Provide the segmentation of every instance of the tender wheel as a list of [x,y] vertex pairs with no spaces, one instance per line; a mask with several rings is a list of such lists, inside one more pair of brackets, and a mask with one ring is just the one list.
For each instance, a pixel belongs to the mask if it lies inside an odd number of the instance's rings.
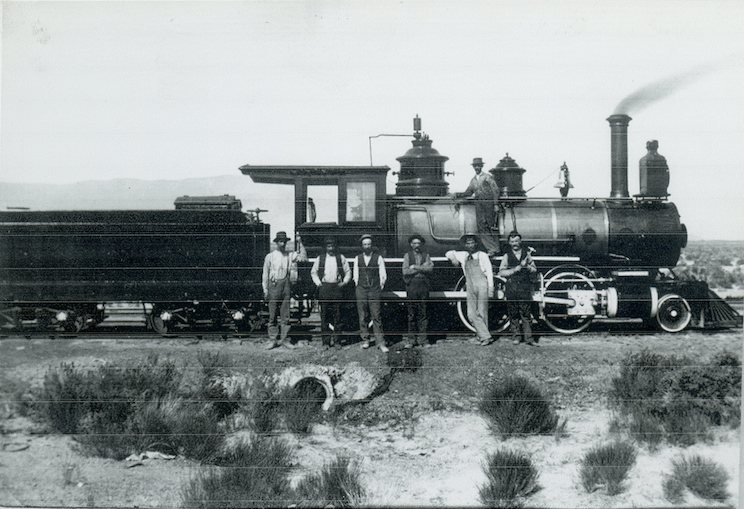
[[153,311],[147,318],[150,328],[156,333],[162,335],[167,335],[169,331],[169,327],[167,322],[163,320],[158,312]]
[[656,321],[659,327],[666,332],[675,333],[684,330],[690,323],[692,316],[691,309],[688,302],[681,296],[674,294],[667,294],[660,298],[658,305],[658,311],[656,317]]
[[[504,296],[506,281],[502,278],[498,276],[494,276],[495,296],[489,301],[489,332],[496,333],[504,331],[509,325],[509,321],[506,303]],[[475,332],[475,329],[469,321],[467,317],[467,302],[460,300],[457,303],[457,309],[458,315],[462,323],[471,331]],[[462,276],[455,287],[455,291],[466,291],[466,281],[464,276]]]
[[[543,310],[543,316],[546,323],[553,331],[563,334],[574,334],[585,330],[591,323],[593,315],[566,316],[566,305],[549,303],[545,303]],[[553,274],[545,285],[545,296],[561,298],[566,298],[569,290],[595,290],[594,285],[586,274],[574,272],[562,272]]]

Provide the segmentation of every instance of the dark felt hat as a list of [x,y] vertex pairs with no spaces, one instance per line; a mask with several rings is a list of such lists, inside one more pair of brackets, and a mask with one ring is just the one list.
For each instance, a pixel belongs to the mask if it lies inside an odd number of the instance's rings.
[[480,157],[476,157],[473,159],[472,166],[483,166],[484,164],[483,159]]
[[460,243],[463,244],[470,238],[472,238],[475,240],[476,244],[480,244],[480,240],[477,234],[471,233],[466,233],[460,237]]
[[359,238],[360,243],[366,239],[368,239],[372,240],[372,235],[368,234],[364,234]]
[[276,237],[273,241],[274,242],[283,241],[287,241],[291,240],[287,235],[285,231],[281,231],[277,232]]
[[409,245],[414,239],[416,239],[420,240],[423,245],[424,243],[425,245],[426,241],[421,235],[417,234],[412,234],[414,235],[409,236],[408,241]]

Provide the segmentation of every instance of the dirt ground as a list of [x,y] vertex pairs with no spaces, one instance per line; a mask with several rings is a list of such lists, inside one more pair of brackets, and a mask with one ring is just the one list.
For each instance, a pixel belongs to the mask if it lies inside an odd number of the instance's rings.
[[[665,446],[653,452],[642,446],[624,492],[611,498],[600,490],[588,495],[579,484],[578,462],[588,448],[616,436],[608,430],[612,415],[606,404],[606,393],[624,355],[644,348],[704,360],[721,351],[742,352],[742,331],[711,333],[692,331],[677,334],[623,333],[608,327],[570,337],[542,337],[540,349],[513,345],[504,339],[489,347],[474,346],[457,338],[438,342],[435,347],[423,349],[423,366],[416,372],[397,373],[388,392],[343,419],[316,424],[308,435],[285,435],[296,447],[295,478],[309,473],[341,452],[360,460],[367,492],[365,505],[479,506],[478,485],[486,480],[481,468],[486,454],[503,445],[530,453],[539,470],[539,490],[526,502],[532,507],[655,507],[671,505],[662,495],[662,474],[671,471],[671,460],[679,453],[699,453],[722,464],[730,476],[728,505],[739,500],[739,429],[715,429],[713,441],[684,448]],[[127,468],[126,462],[88,457],[79,454],[71,437],[48,433],[41,425],[19,416],[12,401],[43,381],[44,374],[64,361],[92,367],[104,362],[133,363],[152,352],[197,370],[196,356],[199,351],[221,351],[228,355],[233,373],[266,373],[302,362],[341,366],[352,361],[377,369],[386,359],[378,350],[361,351],[357,343],[338,350],[322,351],[316,340],[297,349],[265,351],[257,341],[200,341],[182,338],[135,337],[114,339],[103,336],[89,339],[0,339],[0,375],[2,448],[0,452],[0,506],[175,507],[179,505],[181,487],[201,466],[182,457],[171,460],[145,460],[141,466]],[[502,440],[494,436],[475,408],[487,380],[517,371],[537,381],[552,399],[561,418],[568,419],[565,435],[543,436]],[[685,506],[718,505],[688,495]]]

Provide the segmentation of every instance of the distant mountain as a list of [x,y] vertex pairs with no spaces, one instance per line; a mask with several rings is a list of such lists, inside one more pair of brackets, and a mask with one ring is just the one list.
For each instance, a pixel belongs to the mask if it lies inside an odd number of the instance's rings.
[[10,207],[27,207],[33,210],[73,210],[144,209],[173,209],[175,198],[185,195],[196,196],[229,194],[241,199],[244,209],[262,208],[270,211],[261,216],[264,221],[272,224],[272,231],[283,229],[291,231],[293,220],[291,207],[287,209],[287,203],[293,201],[293,189],[288,186],[256,186],[249,177],[241,175],[225,175],[207,178],[192,178],[177,180],[149,180],[129,179],[95,180],[60,184],[44,183],[25,184],[21,183],[0,183],[0,211]]

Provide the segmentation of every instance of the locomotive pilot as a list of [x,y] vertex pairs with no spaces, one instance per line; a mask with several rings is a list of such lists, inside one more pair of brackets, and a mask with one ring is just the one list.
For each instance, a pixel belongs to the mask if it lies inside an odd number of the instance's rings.
[[[287,339],[289,326],[291,283],[297,281],[297,261],[307,261],[307,254],[299,235],[296,238],[295,252],[286,252],[286,244],[290,240],[287,236],[286,232],[280,231],[274,240],[276,246],[275,250],[266,255],[263,267],[262,285],[265,299],[269,304],[269,324],[268,328],[269,340],[266,349],[273,349],[283,344],[289,348],[295,347]],[[280,327],[276,327],[278,320]]]
[[408,240],[411,249],[404,255],[402,267],[403,277],[406,285],[407,299],[408,329],[409,337],[405,347],[409,348],[423,344],[429,344],[427,338],[428,319],[426,302],[429,298],[430,278],[434,267],[430,256],[424,249],[425,239],[420,235],[414,233]]
[[357,256],[353,270],[353,277],[356,287],[356,301],[363,349],[369,348],[370,342],[369,321],[372,320],[375,340],[382,352],[389,352],[386,345],[382,326],[380,308],[380,295],[387,278],[385,263],[383,257],[373,249],[372,235],[366,234],[360,237],[362,253]]
[[488,173],[483,171],[484,164],[482,158],[475,157],[472,164],[475,174],[466,190],[460,193],[455,193],[455,197],[460,198],[472,196],[475,205],[477,228],[481,236],[481,242],[486,248],[490,256],[500,252],[498,241],[493,238],[494,232],[497,228],[496,220],[496,211],[499,200],[500,190],[494,178]]
[[533,340],[531,326],[532,287],[529,274],[537,272],[536,266],[530,255],[528,249],[522,247],[521,236],[515,229],[508,236],[509,249],[502,259],[498,275],[507,279],[506,290],[507,310],[510,321],[510,328],[514,344],[518,344],[522,341],[531,346],[539,346]]
[[465,251],[449,251],[444,255],[456,266],[461,266],[467,283],[467,318],[476,330],[477,339],[480,345],[486,346],[494,342],[494,338],[490,335],[488,315],[489,300],[494,294],[493,268],[487,253],[479,249],[479,238],[473,234],[466,234],[461,237],[460,241],[464,245]]
[[319,291],[319,296],[322,342],[325,347],[332,347],[336,343],[334,336],[339,327],[341,303],[344,299],[343,287],[351,281],[351,273],[348,261],[343,255],[337,252],[336,240],[330,236],[324,240],[325,250],[315,261],[311,270],[311,276]]

